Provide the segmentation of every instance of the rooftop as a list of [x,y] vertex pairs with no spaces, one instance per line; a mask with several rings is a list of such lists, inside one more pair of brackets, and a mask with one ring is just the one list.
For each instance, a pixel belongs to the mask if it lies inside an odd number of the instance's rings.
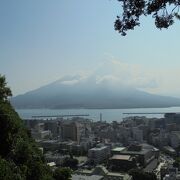
[[112,150],[112,151],[119,152],[124,150],[126,148],[124,147],[117,147],[113,149]]
[[117,177],[119,180],[121,178],[123,180],[131,180],[132,179],[131,176],[130,176],[127,174],[125,174],[117,172],[109,172],[108,175],[110,178],[111,176],[113,180],[113,177]]
[[56,166],[56,163],[55,162],[51,162],[46,164],[49,165],[51,167]]
[[84,175],[72,175],[72,180],[99,180],[103,179],[103,176],[95,175],[88,176]]
[[95,147],[89,150],[100,150],[108,148],[106,147],[108,146],[104,146],[100,147]]
[[121,154],[128,155],[144,155],[148,153],[148,152],[153,150],[148,149],[143,149],[140,151],[131,151],[125,150],[121,151]]
[[168,146],[164,146],[164,149],[173,153],[177,152],[172,148],[173,147]]
[[114,156],[109,159],[113,159],[114,161],[114,159],[119,160],[130,160],[131,158],[131,156],[129,155],[112,155]]
[[172,131],[171,133],[175,135],[180,139],[180,131]]

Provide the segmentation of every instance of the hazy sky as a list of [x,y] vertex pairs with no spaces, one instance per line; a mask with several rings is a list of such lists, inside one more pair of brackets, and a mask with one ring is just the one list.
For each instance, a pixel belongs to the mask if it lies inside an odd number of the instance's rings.
[[7,80],[15,95],[23,93],[56,80],[65,75],[84,74],[90,74],[97,73],[98,78],[111,77],[109,80],[118,79],[124,79],[124,82],[138,88],[158,94],[175,96],[180,97],[180,60],[179,39],[180,22],[178,21],[171,27],[167,30],[161,31],[155,28],[154,21],[150,18],[141,18],[142,25],[133,31],[130,31],[126,37],[122,37],[115,31],[113,26],[116,16],[120,12],[119,3],[115,0],[78,0],[74,1],[70,0],[0,0],[0,21],[1,25],[0,32],[0,73],[6,75]]

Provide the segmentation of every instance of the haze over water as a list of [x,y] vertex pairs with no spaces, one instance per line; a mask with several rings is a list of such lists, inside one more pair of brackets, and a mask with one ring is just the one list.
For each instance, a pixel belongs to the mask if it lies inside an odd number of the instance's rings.
[[180,112],[180,107],[171,107],[167,108],[146,108],[126,109],[16,109],[22,119],[28,119],[33,117],[31,116],[45,116],[64,115],[78,115],[82,114],[83,115],[88,114],[90,115],[84,118],[93,119],[91,120],[96,121],[100,120],[100,112],[102,115],[102,120],[105,121],[109,122],[116,121],[120,122],[124,118],[130,116],[145,116],[151,118],[153,117],[160,118],[164,116],[163,114],[133,114],[127,115],[129,114],[122,114],[125,113],[159,113],[176,112],[176,113]]

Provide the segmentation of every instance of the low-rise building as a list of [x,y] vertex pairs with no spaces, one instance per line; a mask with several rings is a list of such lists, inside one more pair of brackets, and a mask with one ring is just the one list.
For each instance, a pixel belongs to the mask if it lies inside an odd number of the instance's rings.
[[91,175],[89,176],[85,175],[81,175],[73,174],[71,178],[73,180],[102,180],[105,178],[103,176],[95,175]]
[[156,153],[153,147],[154,146],[151,146],[143,144],[144,145],[132,145],[127,148],[121,152],[119,153],[122,155],[128,155],[132,156],[137,157],[137,161],[141,164],[140,165],[144,167],[155,158]]
[[110,170],[111,169],[112,171],[121,172],[128,172],[130,169],[135,168],[137,167],[136,160],[136,158],[129,155],[113,155],[109,160],[108,165]]
[[137,127],[133,127],[132,130],[133,140],[138,142],[141,143],[143,142],[143,131],[141,130]]
[[47,130],[38,131],[36,130],[32,130],[31,133],[32,137],[37,140],[45,139],[49,139],[51,136],[51,131]]
[[177,148],[180,144],[180,131],[172,131],[170,135],[170,141],[171,145],[173,148]]
[[170,146],[164,146],[163,148],[164,152],[172,156],[175,156],[176,155],[176,151]]
[[69,157],[67,156],[66,156],[58,154],[47,153],[45,154],[45,158],[48,164],[49,163],[53,162],[58,166],[62,165],[66,157]]
[[104,146],[100,147],[96,147],[88,150],[88,159],[95,164],[97,164],[101,163],[105,160],[109,158],[110,154],[110,148],[107,146]]
[[116,155],[117,153],[117,155],[121,153],[121,152],[127,148],[124,147],[116,147],[112,149],[111,152],[112,155]]
[[96,166],[94,169],[90,170],[79,170],[75,172],[75,174],[80,175],[84,175],[84,177],[93,177],[93,175],[99,176],[100,177],[104,177],[101,179],[106,180],[132,180],[132,176],[128,175],[127,173],[111,172],[107,170],[104,166]]

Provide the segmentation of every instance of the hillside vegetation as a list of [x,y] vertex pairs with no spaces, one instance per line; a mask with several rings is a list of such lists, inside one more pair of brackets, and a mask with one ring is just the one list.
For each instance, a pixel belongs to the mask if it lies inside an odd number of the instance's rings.
[[[64,169],[57,170],[54,172],[47,166],[42,153],[35,142],[32,138],[30,133],[25,127],[22,121],[11,105],[8,99],[12,94],[10,88],[8,88],[6,82],[5,77],[0,75],[0,180],[44,180],[63,179],[67,179],[70,177],[70,173],[65,173]],[[63,172],[66,175],[63,178]]]

